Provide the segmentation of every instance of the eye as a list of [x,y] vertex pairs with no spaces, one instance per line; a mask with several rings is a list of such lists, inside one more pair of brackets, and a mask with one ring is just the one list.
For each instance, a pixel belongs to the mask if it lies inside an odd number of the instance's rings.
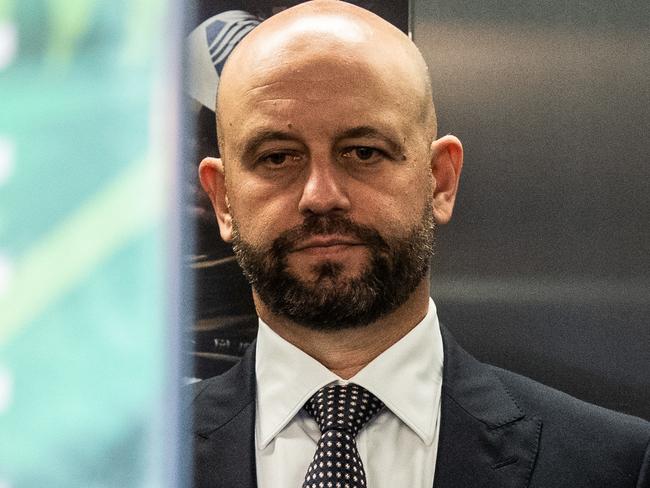
[[355,154],[358,158],[362,160],[366,160],[370,159],[373,155],[375,155],[376,150],[372,148],[366,147],[359,147],[354,149]]
[[284,153],[274,153],[269,155],[268,155],[263,159],[267,162],[273,165],[279,165],[284,164],[288,157],[288,154]]
[[342,154],[343,158],[364,164],[370,164],[378,162],[386,156],[384,152],[376,148],[365,146],[357,146],[355,147],[347,148]]
[[257,159],[257,163],[264,166],[271,168],[279,168],[293,164],[297,163],[301,157],[299,155],[281,151],[279,152],[274,152],[266,154]]

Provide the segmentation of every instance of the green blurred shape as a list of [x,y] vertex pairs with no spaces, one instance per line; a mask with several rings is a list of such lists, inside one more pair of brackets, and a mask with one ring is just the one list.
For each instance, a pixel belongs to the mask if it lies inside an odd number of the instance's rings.
[[[160,192],[152,192],[149,198],[141,199],[142,191],[157,179],[157,163],[163,158],[151,156],[129,166],[117,179],[83,205],[21,257],[17,265],[8,291],[0,300],[0,347],[6,344],[20,329],[28,324],[85,278],[92,269],[135,237],[161,219],[163,205]],[[110,231],[106,232],[106,226],[110,224]]]
[[0,21],[13,19],[13,14],[14,0],[0,0]]
[[5,410],[0,412],[0,486],[15,488],[161,487],[162,413],[165,349],[165,262],[164,194],[169,158],[151,137],[150,121],[162,120],[157,111],[169,118],[169,110],[154,105],[154,88],[160,86],[163,70],[160,61],[170,32],[161,26],[165,3],[151,0],[0,0],[0,21],[15,23],[18,34],[18,57],[0,73],[0,136],[16,148],[13,172],[0,191],[0,252],[14,261],[8,290],[0,297],[0,368],[10,376],[14,386]]
[[100,2],[97,0],[46,0],[47,15],[49,20],[48,59],[52,63],[60,65],[68,65],[77,51],[77,47],[84,34],[88,32],[91,26],[92,14]]

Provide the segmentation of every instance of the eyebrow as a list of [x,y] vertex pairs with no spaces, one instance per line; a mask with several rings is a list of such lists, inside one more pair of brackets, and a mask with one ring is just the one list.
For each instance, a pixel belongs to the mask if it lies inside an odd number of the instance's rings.
[[243,148],[243,157],[245,160],[251,157],[258,149],[262,145],[266,142],[274,140],[295,141],[296,137],[286,132],[275,130],[262,130],[257,133],[246,141]]

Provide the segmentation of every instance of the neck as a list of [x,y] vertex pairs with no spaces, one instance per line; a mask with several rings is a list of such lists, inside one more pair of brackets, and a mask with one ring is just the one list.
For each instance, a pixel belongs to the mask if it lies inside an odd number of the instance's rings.
[[425,278],[402,306],[373,323],[356,328],[337,330],[315,330],[295,323],[285,318],[272,314],[254,292],[254,299],[258,315],[274,332],[318,361],[341,378],[348,379],[352,377],[383,352],[401,339],[424,318],[428,310],[429,292],[428,278]]

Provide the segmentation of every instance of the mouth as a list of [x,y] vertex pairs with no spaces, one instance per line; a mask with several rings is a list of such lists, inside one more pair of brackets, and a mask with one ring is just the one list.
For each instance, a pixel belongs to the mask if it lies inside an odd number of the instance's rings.
[[340,236],[314,236],[300,242],[294,246],[291,252],[309,251],[314,252],[324,251],[325,252],[336,252],[336,251],[351,247],[365,245],[360,241],[352,237]]

